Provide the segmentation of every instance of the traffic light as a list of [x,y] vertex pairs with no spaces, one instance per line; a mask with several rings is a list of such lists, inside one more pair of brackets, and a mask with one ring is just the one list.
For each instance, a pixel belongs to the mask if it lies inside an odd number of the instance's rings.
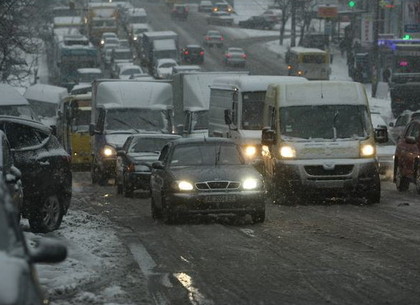
[[350,8],[354,8],[356,5],[356,1],[350,0],[352,1],[348,1],[348,5]]

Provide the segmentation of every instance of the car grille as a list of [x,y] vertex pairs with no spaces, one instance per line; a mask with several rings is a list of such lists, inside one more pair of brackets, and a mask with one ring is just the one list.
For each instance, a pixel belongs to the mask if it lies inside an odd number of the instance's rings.
[[195,184],[197,189],[200,190],[211,190],[230,189],[238,189],[240,186],[240,182],[232,181],[208,181],[206,182],[200,182]]
[[348,175],[352,172],[353,168],[353,165],[337,165],[332,169],[325,169],[322,165],[318,165],[316,166],[304,166],[305,171],[310,175],[315,176],[331,176],[344,175]]

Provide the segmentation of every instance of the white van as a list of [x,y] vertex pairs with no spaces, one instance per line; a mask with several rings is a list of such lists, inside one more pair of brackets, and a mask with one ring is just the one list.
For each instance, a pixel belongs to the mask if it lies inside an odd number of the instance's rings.
[[380,203],[380,183],[375,141],[382,142],[387,140],[386,128],[373,130],[367,96],[363,85],[355,82],[335,81],[312,81],[304,84],[294,83],[283,83],[273,84],[268,87],[264,107],[264,128],[262,134],[262,153],[264,164],[264,174],[275,199],[287,204],[321,195],[325,198],[347,196],[365,198],[369,204]]
[[16,88],[10,85],[6,84],[0,84],[0,115],[4,115],[22,117],[28,119],[39,121],[37,116],[31,107],[31,106],[26,98],[22,96]]
[[210,87],[209,128],[208,133],[209,137],[222,137],[231,138],[243,147],[246,156],[252,160],[261,156],[260,151],[261,131],[263,127],[263,108],[267,86],[272,83],[295,82],[309,82],[305,79],[299,77],[279,76],[253,75],[233,75],[214,79],[213,83]]
[[27,88],[24,94],[24,96],[28,101],[35,112],[43,124],[50,127],[56,126],[57,116],[57,112],[59,104],[64,98],[68,96],[68,92],[66,88],[62,87],[55,86],[43,84],[36,84]]

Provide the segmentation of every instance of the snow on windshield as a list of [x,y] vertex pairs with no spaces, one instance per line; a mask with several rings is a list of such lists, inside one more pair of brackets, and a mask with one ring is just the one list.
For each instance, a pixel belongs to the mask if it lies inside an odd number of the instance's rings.
[[165,118],[164,111],[158,110],[145,109],[121,108],[114,109],[110,109],[108,110],[105,128],[107,131],[136,130],[156,131],[161,132],[166,129]]

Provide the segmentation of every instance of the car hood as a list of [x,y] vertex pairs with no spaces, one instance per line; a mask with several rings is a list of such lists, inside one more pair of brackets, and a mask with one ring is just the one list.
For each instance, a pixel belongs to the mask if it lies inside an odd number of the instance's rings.
[[[20,285],[26,281],[30,276],[30,271],[28,266],[24,260],[17,258],[8,256],[5,252],[0,251],[0,271],[1,269],[0,282],[0,304],[6,304],[4,305],[13,304],[20,304],[21,298],[22,291],[19,291]],[[1,278],[3,274],[4,278]],[[25,277],[27,278],[25,281]]]
[[241,181],[247,178],[254,178],[262,180],[262,176],[250,165],[225,165],[221,166],[181,166],[171,167],[171,171],[175,180],[187,180],[192,182],[215,181]]

